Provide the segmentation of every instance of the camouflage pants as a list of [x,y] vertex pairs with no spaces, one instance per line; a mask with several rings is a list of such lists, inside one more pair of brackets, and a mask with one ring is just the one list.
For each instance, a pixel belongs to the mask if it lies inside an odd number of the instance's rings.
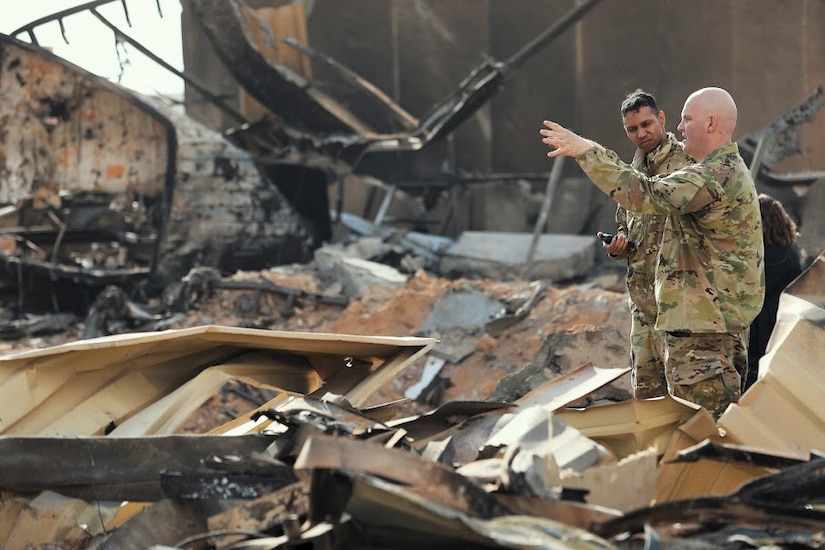
[[667,395],[668,391],[665,375],[664,356],[665,342],[663,332],[654,330],[655,318],[650,319],[635,308],[631,306],[631,321],[630,346],[632,370],[631,375],[631,382],[634,398],[645,399]]
[[714,419],[718,419],[730,403],[737,402],[741,394],[741,385],[747,374],[747,338],[745,333],[717,333],[678,335],[666,333],[666,348],[665,373],[670,394],[706,408]]

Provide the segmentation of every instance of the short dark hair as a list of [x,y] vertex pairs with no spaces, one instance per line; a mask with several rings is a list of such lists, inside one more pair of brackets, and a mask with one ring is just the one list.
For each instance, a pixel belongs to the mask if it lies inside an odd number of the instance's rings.
[[621,116],[624,117],[628,112],[637,111],[646,106],[651,108],[652,112],[657,115],[659,114],[660,110],[657,105],[655,97],[651,94],[641,89],[636,89],[636,90],[628,94],[621,104]]

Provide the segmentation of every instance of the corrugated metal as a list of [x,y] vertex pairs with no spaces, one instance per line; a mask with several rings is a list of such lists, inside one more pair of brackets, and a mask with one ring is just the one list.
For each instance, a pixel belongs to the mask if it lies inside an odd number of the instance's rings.
[[[136,333],[74,342],[50,348],[0,358],[0,402],[4,405],[0,418],[0,435],[82,436],[109,433],[113,437],[130,437],[154,434],[170,434],[229,378],[243,378],[279,392],[278,396],[263,408],[275,407],[289,397],[319,391],[341,395],[358,407],[379,387],[432,347],[436,341],[430,338],[376,337],[335,334],[284,332],[217,326],[202,326],[193,328],[152,333]],[[256,432],[253,422],[246,431]]]

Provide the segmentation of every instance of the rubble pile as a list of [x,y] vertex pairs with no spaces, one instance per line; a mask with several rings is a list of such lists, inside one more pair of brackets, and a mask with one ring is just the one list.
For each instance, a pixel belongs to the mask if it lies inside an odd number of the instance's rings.
[[820,509],[822,465],[820,444],[825,423],[820,384],[815,381],[821,354],[825,257],[821,256],[783,295],[776,331],[756,384],[715,423],[703,408],[668,397],[636,401],[627,394],[626,298],[616,274],[568,285],[524,281],[448,280],[418,272],[399,282],[366,285],[345,300],[328,301],[335,283],[301,265],[216,279],[205,275],[189,311],[168,330],[116,334],[12,353],[0,359],[0,391],[5,403],[0,425],[0,536],[7,548],[283,548],[307,545],[340,548],[500,547],[505,548],[631,548],[653,545],[713,548],[820,547],[825,515]]
[[[821,250],[821,172],[778,173],[780,161],[799,152],[797,126],[815,121],[824,93],[821,85],[803,104],[738,142],[759,186],[781,196],[801,222],[807,270],[783,295],[776,327],[754,385],[717,420],[692,403],[668,397],[634,401],[629,386],[629,318],[622,266],[602,266],[594,229],[613,223],[613,203],[554,164],[543,197],[517,173],[468,189],[478,175],[453,173],[443,182],[406,182],[423,195],[409,196],[400,185],[354,175],[367,153],[411,153],[454,134],[539,47],[550,43],[599,2],[590,0],[578,4],[504,63],[488,57],[422,120],[309,44],[288,42],[307,62],[299,72],[279,54],[269,27],[306,29],[300,2],[258,12],[241,1],[214,0],[182,3],[251,103],[240,112],[191,77],[179,74],[204,101],[238,123],[226,131],[204,126],[165,102],[140,96],[82,71],[33,44],[0,35],[0,84],[7,98],[0,111],[9,128],[0,143],[6,175],[0,212],[0,287],[9,292],[0,309],[0,548],[67,549],[484,548],[820,548],[825,530],[823,448],[825,401],[821,372],[825,263]],[[310,76],[326,63],[349,83],[347,93],[335,92]],[[35,27],[70,15],[64,11],[25,27],[32,39]],[[98,0],[72,9],[91,10],[115,0]],[[139,44],[112,26],[118,43]]]
[[[291,309],[285,310],[289,299],[274,293],[260,296],[254,309],[244,305],[255,302],[254,291],[224,289],[197,305],[177,327],[211,324],[287,330],[380,336],[424,336],[438,339],[429,364],[423,360],[411,366],[397,379],[377,391],[371,403],[375,404],[410,397],[421,407],[434,407],[453,400],[484,399],[491,395],[502,379],[509,376],[511,386],[520,372],[539,359],[545,363],[533,375],[540,381],[589,361],[601,367],[625,367],[629,353],[627,341],[629,326],[625,293],[616,290],[621,283],[620,274],[606,273],[602,280],[611,288],[601,288],[596,284],[556,286],[522,281],[504,282],[462,279],[450,281],[420,271],[401,287],[381,285],[371,286],[345,306],[324,304],[310,299],[293,302]],[[305,273],[284,274],[281,268],[264,273],[238,273],[230,281],[253,281],[263,277],[285,287],[321,293],[317,280]],[[618,400],[629,398],[627,379],[623,390],[618,388]],[[515,314],[518,305],[532,299],[527,310]],[[433,363],[439,364],[437,372],[432,374]]]

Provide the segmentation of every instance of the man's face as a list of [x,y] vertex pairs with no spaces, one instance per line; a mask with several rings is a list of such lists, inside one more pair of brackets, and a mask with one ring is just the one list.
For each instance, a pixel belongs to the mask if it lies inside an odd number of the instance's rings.
[[682,117],[679,125],[677,129],[683,135],[683,144],[685,153],[700,161],[706,156],[705,151],[706,123],[706,117],[702,111],[698,101],[691,96],[685,103],[682,112]]
[[657,147],[666,139],[665,120],[665,114],[661,110],[657,116],[649,106],[644,106],[635,111],[630,111],[625,114],[623,118],[623,123],[626,134],[633,144],[647,153],[653,150]]

